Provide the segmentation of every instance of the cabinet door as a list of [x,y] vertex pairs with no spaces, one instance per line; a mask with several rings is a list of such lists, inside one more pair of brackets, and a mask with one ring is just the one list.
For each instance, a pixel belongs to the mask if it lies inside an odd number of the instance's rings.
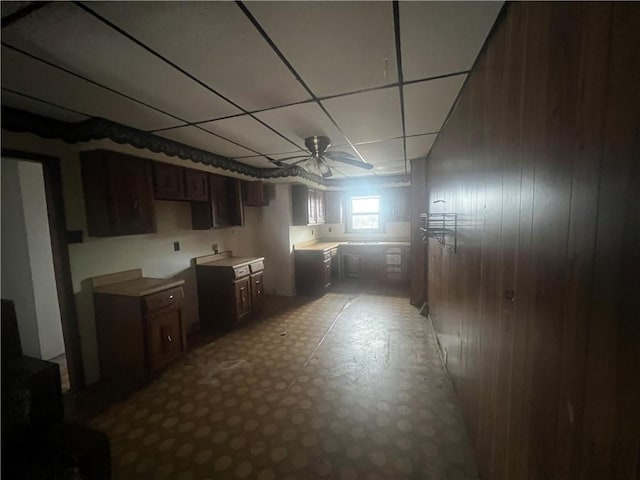
[[244,215],[242,197],[241,181],[239,179],[227,178],[225,176],[226,186],[226,195],[227,213],[228,225],[233,226],[244,226]]
[[264,302],[264,296],[263,273],[259,272],[251,275],[251,291],[252,307],[252,311],[257,312],[263,311],[262,310]]
[[107,177],[109,192],[110,221],[113,235],[127,235],[149,233],[155,233],[156,229],[152,189],[151,167],[149,163],[142,159],[116,154],[108,155],[107,162]]
[[315,191],[316,203],[316,213],[317,211],[316,219],[316,223],[321,224],[325,224],[325,211],[324,192],[320,191]]
[[229,226],[229,216],[227,206],[227,186],[225,177],[214,175],[209,175],[209,183],[211,204],[212,224],[213,228],[220,228]]
[[333,260],[329,259],[328,260],[324,260],[323,265],[323,273],[324,287],[326,288],[330,286],[331,285],[332,275],[332,261]]
[[149,350],[148,354],[150,370],[154,371],[159,370],[182,355],[185,349],[184,338],[182,332],[182,318],[181,309],[175,309],[152,316],[146,317],[148,332],[148,340]]
[[184,200],[184,189],[183,168],[173,165],[156,162],[153,165],[155,185],[155,195],[157,199],[170,200]]
[[186,200],[200,202],[205,202],[209,200],[208,191],[207,173],[194,170],[185,170],[185,194]]
[[251,307],[250,276],[245,278],[234,281],[235,305],[235,319],[238,320],[251,312]]
[[308,224],[317,224],[317,201],[316,192],[312,190],[308,190],[307,202],[308,214]]
[[244,205],[249,206],[266,206],[270,203],[266,193],[264,185],[262,181],[253,181],[251,182],[244,182]]

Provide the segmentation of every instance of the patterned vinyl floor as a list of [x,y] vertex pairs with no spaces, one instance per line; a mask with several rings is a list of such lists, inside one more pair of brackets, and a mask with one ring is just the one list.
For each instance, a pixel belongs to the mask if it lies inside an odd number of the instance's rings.
[[468,437],[452,391],[445,379],[433,333],[423,317],[401,296],[356,293],[346,290],[299,302],[200,347],[167,370],[158,380],[90,420],[88,424],[109,434],[112,449],[113,479],[319,479],[401,479],[464,480],[477,479]]

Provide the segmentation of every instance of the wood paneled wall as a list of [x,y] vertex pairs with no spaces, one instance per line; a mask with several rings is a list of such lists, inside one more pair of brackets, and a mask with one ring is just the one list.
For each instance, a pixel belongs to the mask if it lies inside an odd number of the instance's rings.
[[427,192],[430,211],[459,213],[458,250],[454,254],[429,241],[427,302],[476,450],[482,479],[604,479],[629,480],[638,479],[640,442],[640,302],[635,296],[640,294],[640,3],[545,3],[508,3],[477,61],[446,124],[427,159]]

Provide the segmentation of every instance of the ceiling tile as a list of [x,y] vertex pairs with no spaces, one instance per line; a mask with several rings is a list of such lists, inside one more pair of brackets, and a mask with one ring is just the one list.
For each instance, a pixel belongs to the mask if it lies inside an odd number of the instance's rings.
[[401,2],[399,6],[403,75],[405,81],[416,80],[451,73],[470,70],[504,2],[476,2],[454,1],[452,2]]
[[122,35],[95,17],[69,2],[53,2],[2,31],[3,41],[48,61],[178,117],[189,122],[208,120],[241,113],[236,107],[208,90]]
[[187,126],[169,130],[161,131],[153,134],[160,136],[213,153],[217,154],[224,157],[250,156],[253,152],[194,126]]
[[403,141],[401,137],[397,139],[387,140],[386,141],[369,143],[357,145],[355,146],[360,153],[368,163],[371,163],[377,166],[383,163],[395,162],[400,161],[404,161],[404,156]]
[[[202,128],[227,138],[263,154],[269,154],[275,152],[283,152],[295,150],[296,146],[280,136],[247,114],[242,116],[199,124]],[[302,144],[297,146],[301,148]]]
[[277,166],[269,161],[266,157],[262,156],[254,156],[250,157],[236,158],[235,160],[241,163],[255,167],[260,168],[273,168]]
[[288,104],[309,99],[309,95],[234,2],[91,2],[88,6],[99,13],[231,100],[247,110],[255,110]]
[[53,67],[37,61],[3,46],[1,59],[2,67],[2,83],[5,88],[93,116],[101,117],[142,130],[151,130],[171,127],[180,124],[178,120],[90,83]]
[[247,2],[246,5],[297,72],[317,96],[324,96],[350,92],[397,82],[397,72],[392,2],[320,2]]
[[407,159],[409,160],[419,158],[425,158],[429,152],[438,134],[430,134],[428,135],[422,135],[410,137],[406,137]]
[[397,137],[402,135],[399,94],[398,88],[394,87],[339,97],[321,101],[350,141],[354,143],[382,140]]
[[406,135],[414,135],[439,132],[466,78],[466,73],[455,76],[421,82],[404,86],[404,93],[406,129]]
[[2,105],[11,107],[66,122],[77,122],[88,119],[90,117],[61,108],[36,100],[9,92],[2,90]]
[[305,103],[256,113],[255,116],[269,125],[273,128],[300,145],[304,146],[304,139],[309,136],[318,135],[323,135],[330,138],[332,145],[343,145],[347,143],[344,137],[318,104],[314,102]]
[[338,165],[337,167],[333,165],[331,167],[335,174],[336,172],[348,177],[370,176],[374,175],[373,170],[367,170],[343,164]]
[[396,161],[383,164],[375,167],[375,171],[377,175],[399,174],[403,174],[406,172],[410,171],[410,163],[407,162],[405,171],[405,161],[399,162]]

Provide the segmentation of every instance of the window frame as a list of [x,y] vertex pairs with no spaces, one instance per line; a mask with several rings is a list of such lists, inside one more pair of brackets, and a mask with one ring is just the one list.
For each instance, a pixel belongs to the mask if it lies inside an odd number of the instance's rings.
[[[361,193],[359,194],[347,195],[346,215],[346,233],[358,234],[359,233],[363,234],[380,233],[384,232],[383,198],[384,195],[372,193],[369,194]],[[365,199],[367,198],[374,198],[378,199],[378,211],[353,213],[353,199]],[[353,220],[354,216],[367,215],[374,215],[378,215],[378,228],[374,228],[362,229],[353,227]]]

